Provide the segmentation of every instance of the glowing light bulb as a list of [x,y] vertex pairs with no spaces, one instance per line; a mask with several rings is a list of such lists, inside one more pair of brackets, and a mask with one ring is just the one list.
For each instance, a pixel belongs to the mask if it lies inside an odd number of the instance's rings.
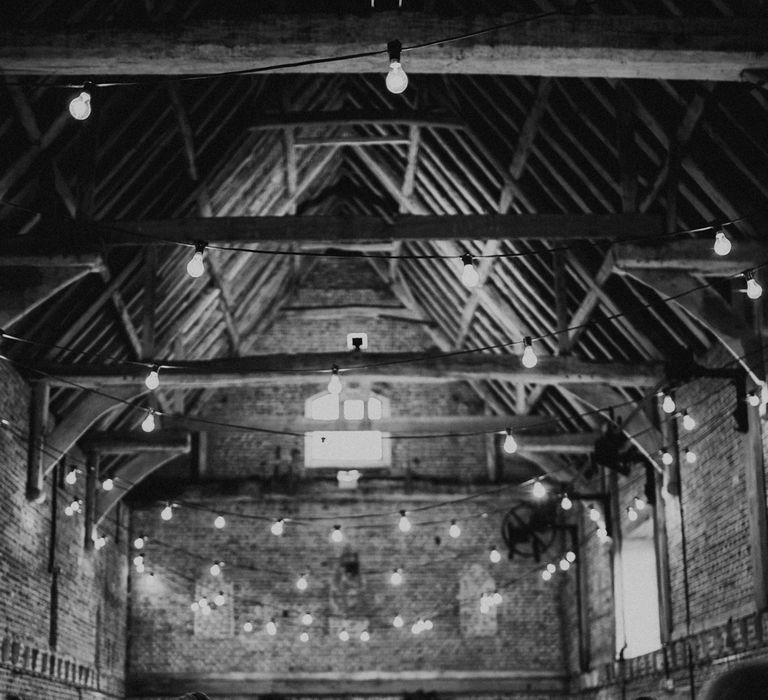
[[278,519],[272,523],[270,530],[273,535],[278,536],[282,535],[284,531],[284,519]]
[[342,390],[342,385],[341,380],[339,374],[339,367],[333,364],[332,370],[332,374],[327,387],[329,393],[336,395],[340,394]]
[[308,586],[307,574],[301,574],[298,578],[296,582],[296,588],[301,591],[305,591]]
[[694,464],[697,460],[697,456],[695,452],[689,449],[686,449],[684,454],[686,463],[690,464]]
[[551,574],[548,570],[544,570],[541,574],[543,580],[546,581],[550,581],[552,577],[552,572]]
[[588,515],[591,521],[596,522],[601,519],[601,515],[597,508],[590,506],[589,508]]
[[561,508],[566,511],[570,510],[573,506],[573,503],[566,493],[561,500],[560,505]]
[[398,614],[396,614],[394,618],[392,623],[395,628],[402,628],[404,625],[404,621],[402,617]]
[[762,286],[755,279],[751,271],[744,274],[747,283],[746,292],[748,297],[753,300],[756,300],[760,298],[762,294]]
[[662,409],[665,413],[670,414],[674,413],[676,409],[676,405],[672,395],[664,392],[662,400]]
[[305,631],[304,631],[300,633],[299,638],[301,642],[306,643],[309,641],[309,634]]
[[368,642],[370,639],[370,634],[367,630],[363,630],[360,634],[360,640],[363,642]]
[[627,509],[627,516],[629,520],[633,522],[637,520],[639,516],[638,512],[637,511],[633,506],[629,506]]
[[463,264],[463,268],[461,278],[463,284],[468,288],[472,288],[477,287],[480,281],[479,275],[474,265],[472,256],[468,253],[463,255],[461,259]]
[[253,631],[253,625],[250,621],[246,621],[243,625],[243,630],[247,633],[249,633]]
[[[67,473],[65,477],[65,482],[70,485],[75,485],[77,478],[77,471],[75,468],[71,468]],[[759,399],[758,402],[759,404]]]
[[348,632],[345,628],[342,628],[339,633],[338,636],[341,641],[345,642],[349,640],[350,636]]
[[501,562],[501,555],[499,551],[494,547],[492,547],[489,553],[489,558],[491,562],[495,564]]
[[277,633],[277,626],[274,619],[270,619],[265,625],[265,629],[268,635],[273,636]]
[[146,388],[150,390],[154,390],[158,388],[160,382],[159,379],[159,367],[155,364],[150,371],[145,379],[145,384]]
[[211,607],[207,604],[207,600],[205,606],[201,606],[201,611],[204,616],[209,616],[211,613]]
[[200,608],[199,602],[195,601],[193,601],[190,605],[190,609],[194,612],[198,612]]
[[68,505],[64,508],[65,516],[66,514],[69,518],[70,517],[74,515],[74,511],[71,505],[72,504]]
[[532,346],[532,340],[528,335],[524,339],[524,349],[521,361],[525,368],[530,369],[536,366],[538,360]]
[[103,548],[106,544],[106,537],[102,535],[95,538],[94,539],[94,546],[96,550],[99,550]]
[[114,487],[114,482],[112,478],[106,478],[102,483],[101,485],[103,490],[106,491],[111,491]]
[[91,103],[91,93],[84,89],[69,102],[69,112],[74,119],[81,121],[86,120],[90,115],[92,110]]
[[493,593],[492,597],[492,601],[495,606],[499,606],[502,602],[502,596],[500,592],[497,591]]
[[343,541],[344,537],[342,532],[341,525],[335,525],[331,533],[331,540],[336,543],[339,543]]
[[669,451],[665,449],[662,453],[661,458],[662,463],[666,466],[669,466],[673,464],[674,460],[673,456]]
[[694,418],[689,414],[685,411],[682,418],[682,423],[685,430],[689,431],[693,430],[696,426],[696,422]]
[[204,261],[204,251],[207,243],[202,242],[197,242],[195,245],[195,252],[187,264],[186,269],[189,276],[193,278],[198,278],[202,276],[205,270]]
[[601,543],[605,543],[611,540],[608,535],[607,528],[603,526],[600,527],[598,527],[596,532],[598,538]]
[[394,569],[390,576],[390,583],[393,585],[401,585],[403,580],[402,573],[400,569]]
[[144,564],[144,556],[142,555],[138,555],[134,557],[133,562],[134,566],[138,567]]
[[145,545],[146,539],[145,537],[141,536],[139,537],[138,537],[134,540],[133,545],[135,549],[143,549]]
[[567,559],[564,558],[559,561],[559,566],[562,571],[566,571],[570,569],[571,564],[570,563]]
[[168,521],[172,518],[173,514],[172,506],[168,503],[162,510],[160,514],[161,520]]
[[216,595],[213,600],[215,605],[219,607],[223,606],[226,601],[226,597],[223,591],[219,591]]
[[217,561],[211,565],[210,570],[211,575],[216,577],[221,574],[221,569],[223,562]]
[[217,529],[223,529],[226,525],[226,521],[224,517],[220,515],[214,519],[214,527]]
[[398,524],[398,526],[401,532],[406,533],[410,531],[412,527],[412,524],[407,516],[406,511],[400,511],[400,518]]
[[302,624],[306,626],[310,626],[311,625],[313,621],[313,617],[311,613],[310,612],[306,612],[302,615],[301,622]]
[[551,563],[547,563],[546,569],[550,574],[554,574],[557,570],[555,565]]
[[393,94],[401,94],[407,88],[408,82],[408,78],[400,62],[400,56],[402,48],[401,42],[397,40],[389,41],[387,45],[389,60],[389,69],[385,81],[386,86],[389,92]]
[[755,407],[760,407],[760,396],[755,392],[750,392],[747,396],[747,401],[750,406]]
[[449,529],[449,536],[455,539],[461,536],[461,527],[457,524],[455,520],[452,520]]
[[534,497],[540,499],[546,497],[547,493],[546,488],[542,482],[538,480],[534,482],[532,489],[532,493]]
[[639,497],[634,497],[633,502],[634,506],[637,511],[641,511],[644,510],[647,504],[646,503],[643,499]]
[[430,619],[426,619],[423,624],[424,630],[428,631],[432,630],[434,626],[432,621]]
[[136,566],[136,572],[142,574],[140,573],[144,573],[145,569],[145,567],[143,563],[142,563]]
[[155,430],[156,424],[154,414],[154,410],[150,409],[141,424],[142,431],[149,433]]
[[565,555],[565,559],[571,563],[575,562],[576,558],[576,554],[572,551],[568,550]]
[[732,248],[732,245],[730,241],[727,237],[723,229],[719,229],[716,233],[715,240],[713,248],[715,253],[720,256],[728,255]]
[[424,625],[423,621],[420,617],[416,622],[414,622],[411,628],[411,632],[415,635],[419,634],[423,631]]
[[512,454],[516,452],[518,448],[517,443],[512,433],[511,429],[507,429],[506,436],[504,441],[503,446],[504,451],[508,454]]

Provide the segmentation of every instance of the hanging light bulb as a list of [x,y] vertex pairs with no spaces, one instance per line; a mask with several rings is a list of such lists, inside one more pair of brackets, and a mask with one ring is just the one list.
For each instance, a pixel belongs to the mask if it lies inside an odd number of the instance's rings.
[[214,598],[214,603],[218,608],[224,605],[226,601],[226,597],[223,591],[219,591]]
[[637,511],[633,506],[629,506],[627,509],[627,515],[628,519],[632,522],[637,521],[639,515]]
[[567,511],[573,508],[573,502],[566,493],[561,499],[560,506],[563,510]]
[[76,501],[72,501],[71,503],[66,506],[64,510],[65,514],[66,515],[70,517],[73,516],[76,511],[75,508]]
[[696,421],[687,411],[683,411],[682,422],[684,429],[688,431],[692,431],[696,426]]
[[417,635],[422,632],[424,628],[424,621],[420,618],[415,622],[414,622],[411,628],[412,634]]
[[550,581],[552,578],[552,573],[545,569],[541,574],[543,580],[546,581]]
[[218,515],[214,520],[214,527],[217,529],[223,529],[226,525],[226,521],[224,517],[220,515]]
[[186,269],[189,276],[193,278],[198,278],[202,276],[205,270],[204,263],[204,252],[207,245],[204,241],[197,241],[195,244],[195,251],[192,257],[187,264]]
[[674,399],[671,394],[667,393],[662,393],[662,409],[665,413],[670,414],[674,413],[676,409],[676,405]]
[[688,448],[685,451],[684,455],[686,463],[690,464],[694,464],[697,460],[697,456],[695,452]]
[[395,628],[402,628],[404,625],[404,621],[400,614],[396,614],[393,619],[392,623]]
[[277,626],[273,617],[266,623],[265,628],[268,635],[273,636],[277,633]]
[[[755,392],[753,391],[748,393],[747,400],[748,404],[752,407],[760,407],[760,396]],[[72,483],[74,482],[69,482]]]
[[474,265],[472,254],[467,253],[462,255],[461,259],[463,266],[461,277],[461,281],[466,287],[471,289],[477,287],[480,281],[478,272]]
[[599,510],[590,504],[588,512],[589,519],[594,522],[598,522],[601,518],[601,514],[600,514]]
[[342,389],[342,385],[341,380],[339,374],[339,367],[336,365],[332,365],[332,374],[328,384],[327,390],[331,394],[337,395],[341,393]]
[[341,527],[341,525],[335,524],[331,533],[331,540],[336,543],[342,542],[344,538]]
[[713,248],[715,253],[720,256],[726,256],[732,250],[732,245],[730,241],[727,237],[724,230],[721,228],[716,232],[715,239]]
[[596,533],[598,538],[601,543],[605,543],[610,541],[610,537],[608,535],[607,529],[604,523],[601,523],[599,527],[597,528]]
[[173,515],[173,510],[171,504],[166,504],[162,510],[160,514],[161,519],[165,521],[169,521]]
[[106,544],[107,540],[105,536],[101,535],[94,538],[93,543],[94,541],[94,549],[98,550],[102,549]]
[[524,349],[521,362],[525,368],[530,369],[536,366],[538,360],[532,346],[532,340],[530,336],[526,336],[524,339]]
[[69,104],[69,111],[71,116],[78,121],[86,120],[90,115],[92,111],[91,100],[91,94],[92,84],[86,83],[83,88],[83,90],[72,99]]
[[424,622],[424,630],[429,631],[433,630],[433,623],[430,619],[426,619]]
[[673,464],[674,460],[672,455],[668,449],[664,449],[661,456],[661,461],[665,466],[669,466]]
[[223,562],[219,561],[215,561],[210,568],[210,574],[216,577],[220,575],[223,564]]
[[243,630],[247,633],[249,633],[253,631],[253,625],[250,621],[246,621],[243,625]]
[[198,612],[200,608],[199,602],[197,601],[193,601],[190,605],[190,609],[194,612]]
[[146,388],[150,390],[154,390],[158,388],[159,384],[159,365],[153,365],[145,379],[145,384]]
[[156,426],[155,418],[153,409],[149,409],[148,413],[142,422],[141,427],[143,431],[148,433],[154,431]]
[[568,550],[565,555],[565,559],[571,563],[574,563],[576,559],[576,554],[572,551]]
[[141,536],[134,539],[133,545],[135,549],[143,549],[145,545],[147,537]]
[[401,532],[406,533],[410,531],[412,527],[411,521],[408,518],[405,510],[400,510],[400,518],[398,523],[398,527]]
[[497,606],[501,605],[503,599],[501,593],[497,591],[495,591],[492,595],[492,601],[493,605]]
[[489,555],[490,562],[495,564],[501,562],[501,554],[494,545],[490,550]]
[[402,573],[400,569],[394,569],[390,576],[390,583],[396,586],[402,584],[403,578]]
[[637,511],[643,511],[647,505],[645,500],[641,498],[636,496],[633,500],[633,505]]
[[301,622],[302,624],[306,626],[310,626],[311,625],[313,621],[313,617],[311,613],[310,612],[306,612],[302,615]]
[[486,614],[490,612],[491,605],[488,594],[484,593],[480,597],[480,610],[481,614]]
[[753,272],[746,272],[744,275],[747,285],[746,290],[747,296],[751,299],[756,300],[760,298],[762,294],[762,287],[754,277]]
[[570,569],[570,562],[566,559],[564,558],[559,561],[559,566],[562,571],[566,571]]
[[506,430],[506,436],[504,441],[503,446],[504,451],[508,454],[512,454],[516,452],[518,448],[517,443],[512,433],[511,427]]
[[548,563],[546,567],[546,569],[550,574],[554,574],[557,570],[556,566],[552,563]]
[[309,635],[306,631],[302,631],[299,636],[299,638],[301,642],[306,643],[309,641]]
[[270,529],[272,534],[278,536],[282,535],[284,531],[284,519],[278,519],[273,522]]
[[145,571],[145,565],[142,563],[136,566],[136,572],[140,574],[144,573]]
[[387,47],[389,58],[389,70],[385,81],[388,91],[394,94],[401,94],[407,88],[408,82],[408,78],[400,62],[400,57],[402,46],[399,40],[388,41]]
[[305,591],[308,586],[307,574],[301,574],[298,578],[296,582],[296,588],[301,591]]
[[[65,482],[70,485],[75,485],[77,478],[77,471],[75,467],[70,468],[65,477]],[[758,402],[759,405],[759,399]]]
[[367,629],[365,629],[361,631],[360,636],[360,640],[364,643],[369,641],[370,639],[370,634]]
[[461,529],[455,520],[452,520],[449,529],[449,537],[456,539],[461,536]]
[[114,487],[114,482],[112,478],[107,478],[102,481],[102,482],[101,486],[104,491],[111,491]]
[[341,641],[345,642],[349,640],[350,636],[348,632],[345,628],[342,628],[339,633],[338,636]]
[[536,480],[533,485],[532,489],[532,493],[535,498],[540,499],[546,497],[547,493],[546,487],[544,485],[540,480]]

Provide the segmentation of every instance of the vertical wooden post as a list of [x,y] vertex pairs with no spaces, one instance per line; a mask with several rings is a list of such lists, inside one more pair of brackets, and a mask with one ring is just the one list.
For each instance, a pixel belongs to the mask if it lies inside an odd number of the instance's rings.
[[99,456],[94,450],[88,452],[86,460],[86,482],[85,505],[85,522],[84,545],[86,549],[92,549],[94,544],[93,537],[93,530],[95,522],[97,483],[99,460]]
[[663,645],[669,643],[673,629],[673,623],[669,551],[666,512],[666,503],[663,485],[663,477],[657,470],[653,469],[655,499],[654,514],[654,541],[656,554],[657,572],[657,584],[660,620],[660,638]]
[[29,501],[40,503],[44,500],[45,496],[43,489],[44,485],[44,447],[48,418],[48,405],[50,392],[49,385],[45,382],[39,382],[33,387],[30,423],[30,432],[28,446],[28,464],[27,473],[26,496]]

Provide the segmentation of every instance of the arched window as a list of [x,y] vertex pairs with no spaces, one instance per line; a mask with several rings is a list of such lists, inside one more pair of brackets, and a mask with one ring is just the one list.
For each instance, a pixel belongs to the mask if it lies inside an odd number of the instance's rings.
[[[389,415],[389,403],[386,398],[370,392],[346,388],[339,396],[325,391],[312,396],[305,403],[305,417],[324,423],[321,429],[308,431],[305,436],[305,467],[330,467],[345,469],[389,466],[391,462],[390,442],[387,435],[376,429],[376,422]],[[332,427],[327,424],[333,422]]]

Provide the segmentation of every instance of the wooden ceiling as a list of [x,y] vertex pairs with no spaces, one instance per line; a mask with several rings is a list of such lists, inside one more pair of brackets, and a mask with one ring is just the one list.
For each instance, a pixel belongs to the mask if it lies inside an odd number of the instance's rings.
[[[191,250],[157,242],[197,240],[291,252],[343,251],[373,255],[361,260],[399,302],[398,313],[424,321],[433,344],[443,352],[490,347],[481,355],[519,355],[523,336],[535,337],[538,353],[553,364],[550,376],[493,373],[465,376],[495,414],[557,416],[563,431],[593,431],[601,422],[584,411],[642,398],[655,381],[569,382],[568,363],[586,360],[602,367],[661,362],[723,342],[738,356],[748,327],[727,276],[768,260],[764,229],[768,204],[768,92],[763,88],[768,33],[763,3],[683,0],[599,2],[480,2],[470,17],[464,3],[408,2],[399,13],[389,3],[345,2],[323,16],[312,2],[271,2],[254,18],[239,3],[119,2],[25,2],[2,32],[0,94],[0,244],[4,330],[40,345],[5,341],[3,349],[25,371],[57,363],[59,375],[82,379],[95,358],[210,361],[258,354],[257,337],[291,309],[292,295],[318,259],[208,249],[206,285],[193,284],[183,271]],[[275,63],[379,49],[397,31],[405,46],[505,22],[511,27],[471,39],[403,53],[411,84],[402,96],[384,90],[385,55],[247,75],[193,77],[194,73],[269,67]],[[160,394],[160,409],[190,414],[203,412],[217,385],[200,383]],[[87,80],[97,81],[92,118],[82,123],[70,119],[66,106],[73,89]],[[726,230],[743,248],[736,262],[711,261],[712,226],[736,220]],[[56,382],[52,387],[50,409],[63,425],[88,393]],[[630,405],[624,412],[648,453],[657,446],[648,416]],[[125,406],[95,425],[96,430],[135,428],[143,416]],[[461,254],[479,255],[480,287],[468,291],[459,280]],[[616,245],[617,238],[650,239],[653,245]],[[701,230],[664,240],[659,234],[690,229]],[[658,299],[687,291],[673,303]]]

